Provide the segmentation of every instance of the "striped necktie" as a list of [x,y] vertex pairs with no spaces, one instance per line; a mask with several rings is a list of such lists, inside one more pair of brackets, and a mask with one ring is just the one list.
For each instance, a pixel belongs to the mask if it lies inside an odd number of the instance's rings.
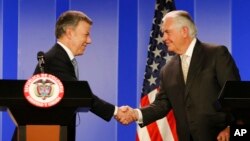
[[74,57],[71,61],[74,67],[76,78],[79,79],[78,65],[76,59]]

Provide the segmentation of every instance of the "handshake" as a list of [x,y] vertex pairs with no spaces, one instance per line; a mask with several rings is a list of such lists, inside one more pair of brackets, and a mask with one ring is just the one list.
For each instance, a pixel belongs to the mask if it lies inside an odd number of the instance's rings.
[[120,107],[119,107],[116,115],[114,116],[116,120],[125,125],[131,124],[130,123],[138,120],[139,116],[138,112],[137,110],[132,108],[129,106],[122,106]]

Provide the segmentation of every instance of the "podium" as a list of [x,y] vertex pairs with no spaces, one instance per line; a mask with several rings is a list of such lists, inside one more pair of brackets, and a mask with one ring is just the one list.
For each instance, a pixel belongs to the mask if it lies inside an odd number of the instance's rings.
[[73,119],[76,112],[87,112],[91,104],[92,97],[92,93],[87,81],[62,81],[64,88],[64,96],[62,100],[54,106],[46,108],[42,108],[34,106],[28,102],[24,96],[23,91],[26,80],[0,80],[0,110],[7,110],[11,117],[17,128],[17,141],[37,141],[41,140],[43,141],[47,140],[52,141],[67,141],[67,135],[68,129]]
[[222,107],[221,107],[224,111],[232,113],[236,123],[234,124],[250,124],[250,81],[227,81],[224,86],[219,97],[219,101]]

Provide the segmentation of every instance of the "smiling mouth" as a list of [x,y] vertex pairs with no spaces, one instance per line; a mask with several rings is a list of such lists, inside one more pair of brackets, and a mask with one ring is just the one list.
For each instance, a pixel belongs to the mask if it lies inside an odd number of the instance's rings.
[[84,44],[81,46],[84,48],[86,48],[86,45]]
[[167,42],[163,42],[168,46],[172,43]]

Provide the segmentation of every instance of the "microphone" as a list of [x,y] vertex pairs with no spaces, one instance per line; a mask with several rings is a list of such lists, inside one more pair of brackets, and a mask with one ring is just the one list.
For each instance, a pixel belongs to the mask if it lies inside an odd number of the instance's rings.
[[40,51],[37,53],[37,55],[38,65],[40,69],[41,73],[44,73],[45,60],[44,57],[45,59],[44,54],[45,56],[44,52]]

